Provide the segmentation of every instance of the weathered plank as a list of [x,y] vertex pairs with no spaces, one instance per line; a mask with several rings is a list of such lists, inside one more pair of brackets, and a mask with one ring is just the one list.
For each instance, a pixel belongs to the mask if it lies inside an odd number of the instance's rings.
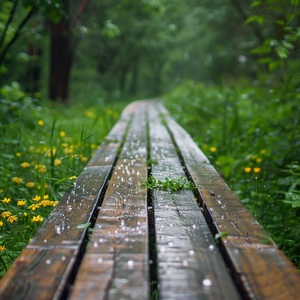
[[[198,206],[192,191],[173,192],[154,190],[153,195],[156,235],[158,276],[159,282],[159,299],[239,299],[238,293],[228,272],[203,215]],[[149,117],[151,158],[159,163],[153,164],[151,173],[156,178],[164,181],[166,176],[170,178],[186,177],[175,147],[169,134],[158,114],[155,102],[149,110]]]
[[[261,227],[249,211],[243,205],[208,161],[204,155],[191,138],[168,114],[166,110],[162,106],[161,110],[165,115],[168,126],[177,145],[180,150],[181,156],[188,172],[197,186],[206,219],[213,233],[226,233],[220,240],[220,247],[243,296],[243,297],[253,299],[297,299],[300,293],[300,275],[295,267],[277,247],[267,233]],[[270,241],[266,246],[265,240]]]
[[59,299],[65,297],[66,287],[72,274],[73,269],[77,259],[78,253],[73,249],[25,249],[18,258],[6,275],[0,281],[0,300],[13,299],[39,299],[43,300],[54,299]]
[[146,130],[145,113],[142,106],[133,119],[117,163],[115,167],[111,178],[90,240],[90,244],[80,267],[70,299],[147,299],[149,295],[148,238],[147,203],[147,190],[140,188],[141,182],[146,180],[147,175]]

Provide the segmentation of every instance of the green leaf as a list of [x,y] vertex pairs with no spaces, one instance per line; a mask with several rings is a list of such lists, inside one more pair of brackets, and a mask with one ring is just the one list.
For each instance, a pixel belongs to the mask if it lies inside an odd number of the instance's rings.
[[268,67],[271,72],[275,71],[277,68],[278,70],[278,68],[283,66],[283,62],[279,60],[277,61],[273,61],[269,63]]
[[254,7],[252,8],[257,7],[261,5],[261,1],[254,1],[251,5],[251,7]]
[[215,238],[214,236],[215,240],[219,240],[220,238],[224,238],[228,236],[230,234],[227,232],[221,232],[217,234],[215,234]]
[[249,17],[244,23],[246,25],[250,23],[258,23],[259,25],[263,25],[265,20],[266,19],[262,16],[257,15],[253,15]]

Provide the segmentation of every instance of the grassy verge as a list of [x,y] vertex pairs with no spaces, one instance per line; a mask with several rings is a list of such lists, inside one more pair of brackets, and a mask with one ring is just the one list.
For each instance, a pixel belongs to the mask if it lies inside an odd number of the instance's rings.
[[55,104],[44,104],[37,100],[28,97],[22,92],[17,84],[3,87],[0,91],[1,104],[0,113],[0,135],[1,141],[0,164],[0,264],[0,277],[6,272],[14,260],[30,240],[66,191],[79,174],[118,118],[126,103],[116,103],[108,105],[103,102],[92,105],[80,104],[66,107]]
[[232,189],[252,212],[261,225],[271,234],[278,245],[299,268],[300,266],[299,254],[300,244],[300,166],[299,161],[300,153],[299,124],[300,120],[299,95],[296,91],[272,88],[262,89],[257,87],[241,86],[237,88],[210,86],[206,86],[192,82],[189,82],[181,86],[165,97],[165,104],[175,118],[192,136]]

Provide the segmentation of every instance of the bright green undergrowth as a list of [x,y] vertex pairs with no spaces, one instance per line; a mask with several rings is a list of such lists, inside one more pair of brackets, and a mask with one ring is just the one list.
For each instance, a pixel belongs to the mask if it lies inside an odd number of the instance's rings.
[[232,189],[260,223],[280,247],[296,265],[300,268],[300,165],[299,161],[300,153],[300,133],[299,129],[300,115],[299,99],[300,95],[294,86],[270,87],[266,88],[252,87],[250,83],[239,86],[235,84],[235,88],[227,87],[207,86],[193,82],[189,82],[180,86],[165,97],[165,104],[173,116],[191,135]]
[[109,104],[103,103],[89,104],[85,102],[71,106],[64,106],[53,103],[43,103],[39,100],[30,98],[24,94],[17,83],[0,88],[0,136],[1,140],[0,165],[0,277],[4,274],[50,213],[65,192],[72,184],[106,136],[120,115],[125,103],[113,103]]
[[160,180],[151,175],[150,175],[146,181],[141,184],[142,187],[145,187],[151,189],[151,190],[156,189],[162,189],[160,190],[175,192],[181,190],[194,190],[195,188],[194,184],[183,177],[176,178],[172,178],[166,177],[165,180]]

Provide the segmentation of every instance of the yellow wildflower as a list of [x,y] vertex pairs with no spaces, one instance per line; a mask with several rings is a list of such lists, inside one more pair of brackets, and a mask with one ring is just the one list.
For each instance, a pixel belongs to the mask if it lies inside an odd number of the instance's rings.
[[0,189],[0,193],[4,192],[2,191],[4,190]]
[[261,168],[257,167],[256,167],[253,169],[255,173],[259,173],[261,170]]
[[0,246],[0,251],[5,251],[6,250],[5,246],[0,245],[2,246]]
[[208,149],[212,152],[216,152],[217,148],[215,147],[211,147]]
[[18,220],[18,217],[14,215],[13,215],[9,217],[8,217],[7,221],[11,223],[13,223]]
[[39,120],[38,123],[39,126],[43,126],[44,125],[44,121],[43,120]]
[[3,203],[7,204],[12,200],[9,198],[3,198],[5,199],[1,200]]
[[21,155],[20,151],[19,153],[18,151],[16,154],[17,157],[20,157]]
[[40,173],[45,173],[47,171],[46,166],[42,164],[39,164],[35,166],[35,169]]
[[54,165],[55,167],[61,165],[62,161],[60,159],[56,158],[54,161]]
[[82,162],[87,162],[88,160],[88,158],[84,156],[82,156],[81,159]]
[[27,168],[31,165],[27,162],[23,162],[22,164],[21,162],[21,167],[23,168]]
[[29,206],[28,209],[29,209],[33,211],[34,211],[40,207],[40,204],[33,204]]
[[35,186],[35,183],[33,182],[27,182],[26,185],[28,188],[31,188]]
[[257,158],[256,161],[258,163],[262,162],[262,159],[261,158]]
[[29,215],[25,212],[23,213],[24,217],[27,217]]
[[2,213],[1,212],[1,217],[4,218],[9,218],[7,217],[11,216],[11,212],[10,211],[6,211]]
[[2,227],[4,223],[1,221],[0,222],[0,227]]
[[62,137],[65,137],[66,135],[67,134],[63,131],[60,131],[59,135]]
[[41,197],[37,195],[33,198],[31,199],[35,201],[37,202],[41,200]]
[[17,202],[17,206],[24,207],[26,203],[27,202],[23,200],[20,200]]
[[261,155],[262,154],[266,154],[266,150],[265,149],[261,149],[263,150],[260,150]]
[[31,220],[31,222],[37,222],[35,223],[42,222],[43,222],[43,216],[42,218],[39,214],[38,216],[34,216]]
[[73,176],[69,177],[69,180],[73,180],[77,179],[77,176]]
[[13,177],[12,180],[14,182],[18,184],[21,184],[23,182],[22,178],[17,177]]
[[244,171],[247,173],[251,172],[251,168],[250,167],[246,167],[245,166]]

